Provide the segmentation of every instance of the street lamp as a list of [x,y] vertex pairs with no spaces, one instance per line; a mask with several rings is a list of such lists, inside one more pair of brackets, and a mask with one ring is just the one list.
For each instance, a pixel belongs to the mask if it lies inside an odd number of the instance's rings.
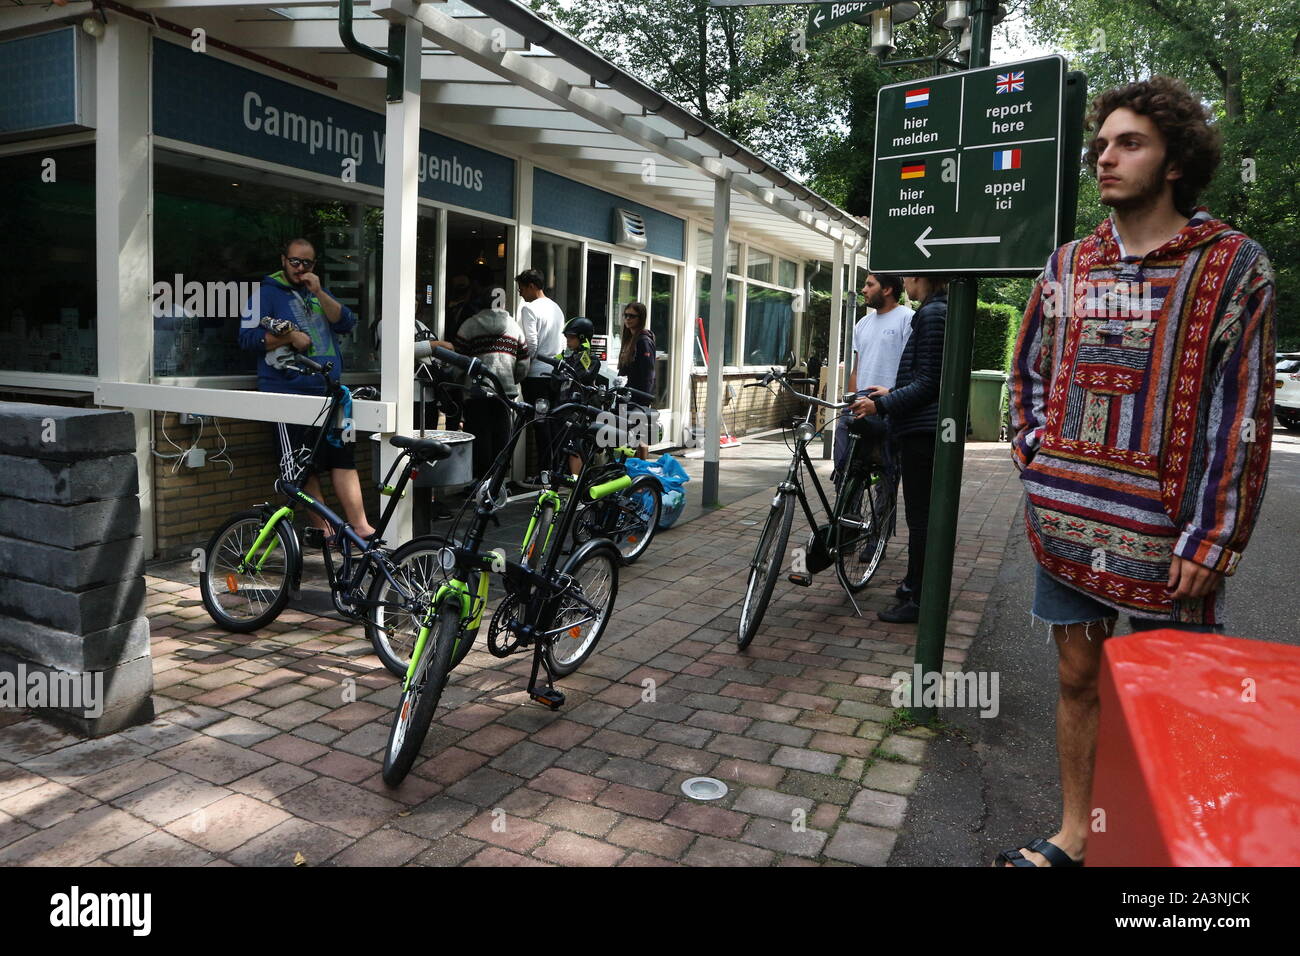
[[889,8],[883,8],[872,12],[870,18],[870,52],[877,56],[885,56],[894,51],[895,47],[892,41],[893,24]]
[[901,0],[881,9],[873,11],[870,15],[870,52],[878,56],[886,56],[895,49],[892,38],[893,26],[911,20],[919,14],[919,5],[911,0]]
[[942,25],[944,29],[961,29],[967,27],[969,23],[968,8],[967,0],[948,0]]

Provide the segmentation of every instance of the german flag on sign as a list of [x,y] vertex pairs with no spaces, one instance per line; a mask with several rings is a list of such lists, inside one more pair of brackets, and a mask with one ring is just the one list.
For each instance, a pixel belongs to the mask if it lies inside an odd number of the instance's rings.
[[925,161],[921,160],[903,164],[901,168],[901,179],[905,180],[909,179],[924,178],[926,173],[926,166]]

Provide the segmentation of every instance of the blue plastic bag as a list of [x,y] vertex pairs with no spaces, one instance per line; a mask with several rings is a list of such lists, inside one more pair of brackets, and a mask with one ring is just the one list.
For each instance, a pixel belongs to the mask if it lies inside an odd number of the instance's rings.
[[662,497],[662,506],[657,528],[664,529],[670,527],[678,518],[684,509],[686,498],[683,486],[690,478],[681,463],[670,454],[664,453],[657,461],[648,461],[634,458],[625,460],[625,467],[628,474],[635,477],[641,474],[650,474],[660,482]]

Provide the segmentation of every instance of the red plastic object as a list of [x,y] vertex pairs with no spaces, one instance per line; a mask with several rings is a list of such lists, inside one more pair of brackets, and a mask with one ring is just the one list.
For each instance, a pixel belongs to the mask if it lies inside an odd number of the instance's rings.
[[1088,866],[1293,866],[1300,862],[1300,648],[1218,635],[1160,630],[1109,639],[1104,646],[1100,684],[1101,716],[1092,802],[1095,831],[1102,810],[1105,828],[1089,835]]

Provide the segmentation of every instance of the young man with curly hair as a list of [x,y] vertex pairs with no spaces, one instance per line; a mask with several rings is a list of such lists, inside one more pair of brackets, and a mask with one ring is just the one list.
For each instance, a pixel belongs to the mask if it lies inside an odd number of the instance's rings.
[[1091,235],[1057,249],[1035,286],[1020,330],[1012,370],[1013,455],[1026,490],[1025,526],[1037,561],[1033,617],[1048,624],[1059,654],[1057,732],[1063,803],[1060,832],[997,854],[996,866],[1077,866],[1083,860],[1091,815],[1089,805],[1099,717],[1098,686],[1102,643],[1113,633],[1120,611],[1129,614],[1134,629],[1222,630],[1223,579],[1234,572],[1260,511],[1271,441],[1274,286],[1273,270],[1261,246],[1195,204],[1220,162],[1219,138],[1199,100],[1178,80],[1159,76],[1102,93],[1093,102],[1088,163],[1096,172],[1101,202],[1113,210]]

